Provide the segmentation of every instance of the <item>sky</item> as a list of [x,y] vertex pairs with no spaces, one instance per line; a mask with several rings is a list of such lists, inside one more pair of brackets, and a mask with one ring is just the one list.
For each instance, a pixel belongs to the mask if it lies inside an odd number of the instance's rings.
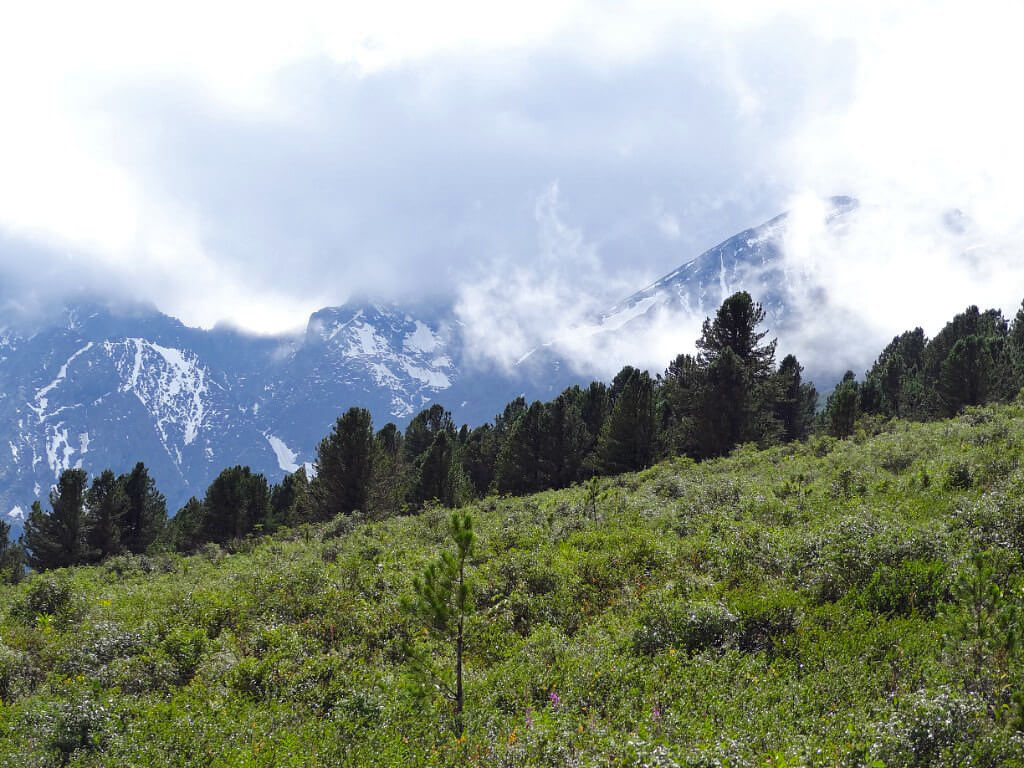
[[[5,10],[0,39],[0,300],[9,310],[42,313],[83,292],[150,303],[194,326],[229,324],[260,334],[301,328],[314,310],[358,296],[454,306],[474,353],[500,364],[572,328],[731,235],[786,210],[795,211],[784,254],[790,264],[830,285],[830,308],[787,342],[805,356],[835,355],[835,334],[846,331],[842,365],[862,365],[895,333],[921,324],[929,334],[971,302],[1013,313],[1024,296],[1024,121],[1017,79],[1024,66],[1024,4],[1017,2],[583,2],[559,0],[514,3],[180,2],[163,6],[98,0],[93,3],[23,3]],[[821,199],[834,194],[855,195],[865,206],[852,231],[839,240],[821,226]],[[691,338],[700,318],[681,318],[672,332]],[[854,334],[842,319],[854,312],[864,319]],[[955,232],[941,225],[954,212],[965,225]],[[648,338],[638,356],[665,345]]]

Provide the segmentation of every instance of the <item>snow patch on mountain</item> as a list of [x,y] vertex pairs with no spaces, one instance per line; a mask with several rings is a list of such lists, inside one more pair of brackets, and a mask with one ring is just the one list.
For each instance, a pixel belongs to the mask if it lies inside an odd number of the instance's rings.
[[37,415],[40,422],[44,421],[49,400],[47,396],[61,384],[66,379],[69,366],[81,355],[89,351],[93,346],[93,342],[89,342],[82,347],[68,358],[61,366],[55,378],[47,385],[37,391],[34,398],[35,406],[29,406]]
[[279,468],[285,472],[292,473],[296,472],[300,466],[295,462],[298,458],[298,454],[287,446],[283,440],[276,436],[271,434],[264,434],[275,455]]
[[106,341],[103,346],[122,378],[120,391],[133,394],[153,415],[164,446],[170,451],[171,442],[180,437],[184,446],[193,444],[203,426],[206,413],[205,396],[208,390],[208,369],[200,364],[196,355],[174,348],[167,347],[139,338],[129,338],[119,342]]

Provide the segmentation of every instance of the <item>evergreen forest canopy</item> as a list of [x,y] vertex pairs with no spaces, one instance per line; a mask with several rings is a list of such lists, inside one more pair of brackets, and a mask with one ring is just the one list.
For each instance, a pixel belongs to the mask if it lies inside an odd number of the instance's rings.
[[225,544],[254,534],[351,515],[381,519],[422,509],[428,503],[454,508],[491,493],[522,495],[646,468],[665,458],[681,456],[702,460],[723,456],[745,442],[764,447],[804,439],[816,430],[837,437],[849,437],[861,423],[868,428],[888,418],[927,420],[952,416],[968,406],[1011,400],[1024,384],[1024,305],[1010,324],[998,310],[966,309],[929,341],[920,328],[899,335],[885,348],[861,382],[849,371],[816,416],[817,391],[803,379],[800,361],[788,354],[776,365],[776,340],[767,341],[763,308],[744,291],[726,298],[714,317],[704,321],[696,355],[681,354],[657,377],[627,365],[608,383],[569,387],[552,401],[528,403],[521,397],[509,402],[491,424],[458,428],[442,405],[434,405],[415,416],[403,434],[393,422],[376,431],[368,410],[349,408],[320,443],[313,478],[302,468],[276,484],[240,465],[223,470],[200,499],[194,497],[168,522],[163,498],[142,463],[121,477],[107,469],[91,481],[80,468],[63,471],[50,495],[50,511],[34,502],[21,543],[7,542],[7,527],[0,528],[0,571],[7,579],[20,579],[26,561],[36,571],[95,562],[123,553],[138,553],[154,547],[193,551],[205,543]]

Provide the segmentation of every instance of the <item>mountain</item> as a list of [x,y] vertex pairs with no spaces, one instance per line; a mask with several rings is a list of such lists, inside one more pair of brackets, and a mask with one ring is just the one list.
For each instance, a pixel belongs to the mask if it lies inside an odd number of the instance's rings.
[[[572,339],[559,339],[528,354],[508,373],[469,366],[463,353],[462,328],[451,308],[407,307],[362,300],[314,312],[303,333],[270,337],[251,336],[230,328],[194,329],[152,308],[116,308],[93,302],[67,308],[57,322],[35,327],[13,322],[0,331],[0,513],[8,512],[17,527],[34,498],[44,498],[62,469],[80,466],[93,473],[107,467],[123,473],[140,459],[149,467],[173,514],[191,495],[201,495],[220,469],[237,464],[247,465],[275,480],[315,459],[315,448],[344,410],[355,405],[370,409],[378,426],[392,420],[402,426],[423,407],[439,401],[451,410],[457,423],[477,424],[488,420],[516,395],[549,399],[566,386],[594,378],[565,352],[572,342],[585,338],[592,352],[618,364],[639,362],[634,356],[644,337],[657,333],[666,316],[689,332],[733,291],[745,288],[764,304],[773,334],[794,321],[794,286],[798,286],[805,306],[809,288],[804,276],[788,274],[781,253],[788,214],[739,233],[604,312]],[[858,205],[852,198],[832,198],[825,218],[838,227]]]
[[[794,271],[782,256],[791,214],[784,213],[756,227],[742,231],[687,262],[650,285],[608,308],[589,324],[576,329],[570,336],[556,339],[528,353],[518,363],[532,379],[547,382],[547,389],[553,393],[576,381],[574,361],[582,347],[592,359],[610,356],[624,363],[638,361],[630,356],[645,348],[656,348],[668,326],[683,332],[679,343],[687,348],[698,335],[702,319],[714,315],[723,300],[738,290],[747,290],[766,310],[765,324],[773,336],[790,333],[802,318],[824,305],[830,286],[820,282],[819,276]],[[838,196],[824,200],[825,225],[834,233],[841,233],[860,204],[852,197]],[[823,382],[838,379],[842,372],[819,360],[807,370],[811,378]],[[666,358],[655,363],[663,367],[671,357]]]
[[344,410],[356,404],[370,409],[379,425],[390,419],[401,424],[442,394],[458,418],[476,423],[491,417],[508,384],[496,377],[478,373],[472,382],[462,382],[456,324],[441,313],[413,315],[391,304],[355,303],[316,312],[301,336],[255,337],[230,329],[196,330],[152,309],[123,310],[88,304],[67,308],[59,322],[40,328],[7,327],[0,334],[0,444],[5,452],[0,467],[0,507],[18,526],[33,499],[44,498],[60,471],[72,467],[125,471],[140,459],[146,463],[173,512],[192,495],[202,495],[210,481],[226,466],[243,463],[275,480],[315,458],[315,448]]

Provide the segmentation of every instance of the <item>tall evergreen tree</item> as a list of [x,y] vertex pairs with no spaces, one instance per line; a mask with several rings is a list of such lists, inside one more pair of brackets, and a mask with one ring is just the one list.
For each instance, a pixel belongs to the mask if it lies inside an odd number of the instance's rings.
[[766,378],[773,368],[776,340],[762,343],[768,331],[757,331],[758,326],[765,320],[765,311],[761,305],[753,301],[748,292],[740,291],[725,299],[713,319],[709,318],[703,322],[701,338],[696,342],[699,350],[698,361],[705,366],[709,366],[728,348],[736,355],[755,381]]
[[498,455],[495,473],[495,479],[497,490],[502,493],[522,494],[539,490],[545,487],[548,478],[544,474],[542,465],[546,430],[544,405],[536,400],[516,420],[510,430]]
[[794,355],[790,354],[783,359],[775,376],[775,386],[776,398],[774,408],[776,418],[780,426],[782,439],[787,442],[807,438],[813,424],[818,393],[812,385],[804,383],[802,379],[803,368]]
[[597,460],[600,471],[610,474],[637,470],[649,466],[653,460],[655,419],[653,382],[647,372],[627,367],[628,373],[622,378],[610,413],[603,426],[597,448]]
[[156,540],[167,521],[166,499],[158,490],[144,463],[138,462],[130,473],[121,476],[119,480],[126,498],[126,512],[123,518],[122,531],[122,541],[125,547],[134,554],[143,553]]
[[448,431],[442,429],[436,435],[430,447],[421,455],[416,467],[416,479],[411,489],[409,499],[412,505],[417,508],[430,501],[435,501],[446,507],[454,507],[463,501],[465,481],[457,452],[456,438]]
[[168,524],[168,538],[175,551],[191,552],[204,542],[203,536],[206,525],[207,512],[203,504],[199,499],[192,497],[176,514]]
[[29,565],[38,571],[81,564],[90,560],[90,552],[87,541],[88,523],[85,512],[86,474],[83,469],[66,469],[59,475],[56,488],[51,491],[49,497],[51,511],[45,514],[39,501],[34,502],[30,513],[25,523],[25,540]]
[[87,539],[89,547],[97,558],[101,559],[121,553],[125,548],[122,538],[124,525],[128,512],[128,501],[123,482],[117,478],[111,470],[107,469],[94,479],[86,495]]
[[313,484],[319,519],[328,519],[339,514],[349,514],[356,510],[366,511],[371,479],[374,448],[374,437],[371,415],[366,409],[353,407],[344,413],[337,421],[330,435],[322,440],[317,449],[316,475]]
[[581,402],[584,396],[582,390],[577,386],[565,390],[544,408],[543,431],[540,472],[546,487],[563,488],[580,479],[580,470],[590,447],[589,435],[582,416]]
[[376,433],[374,439],[371,483],[368,501],[369,512],[372,517],[379,519],[395,515],[402,511],[409,484],[408,467],[405,461],[403,447],[404,439],[402,434],[395,424],[389,423]]
[[707,366],[700,416],[699,458],[706,458],[726,455],[739,443],[757,440],[760,436],[754,429],[755,404],[750,370],[728,345]]
[[414,464],[432,445],[437,435],[444,431],[451,438],[455,438],[455,430],[451,414],[439,404],[434,404],[429,408],[422,411],[413,418],[406,430],[403,445],[406,461],[410,464]]
[[829,434],[835,437],[844,438],[852,435],[859,413],[859,390],[855,376],[852,371],[847,371],[843,378],[829,397],[823,415],[824,424]]
[[26,560],[22,541],[11,541],[9,537],[11,528],[9,524],[0,519],[0,583],[17,583],[23,578]]
[[315,520],[315,512],[310,485],[304,466],[300,466],[296,471],[285,475],[281,482],[273,485],[270,491],[271,527],[288,526]]
[[270,502],[269,487],[263,474],[253,473],[248,466],[236,466],[222,471],[207,490],[203,503],[203,522],[200,528],[199,536],[202,541],[210,541],[222,544],[234,539],[243,537],[254,531],[257,526],[264,526],[270,518]]
[[699,435],[702,400],[706,385],[705,372],[692,355],[680,354],[669,365],[664,374],[659,376],[657,383],[657,416],[658,454],[662,456],[685,455],[699,455]]

